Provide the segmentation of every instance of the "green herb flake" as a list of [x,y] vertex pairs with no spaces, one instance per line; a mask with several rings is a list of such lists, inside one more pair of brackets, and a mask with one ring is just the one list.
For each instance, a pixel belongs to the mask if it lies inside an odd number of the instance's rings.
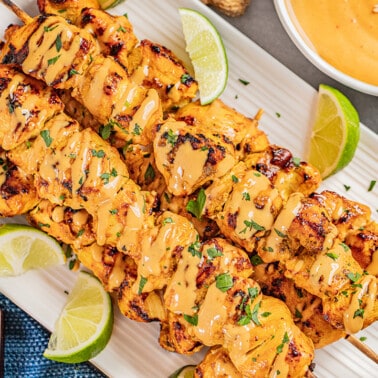
[[249,201],[251,200],[250,195],[248,192],[243,192],[242,194],[243,200]]
[[278,112],[275,113],[278,119],[279,118],[281,117],[281,114]]
[[195,200],[190,200],[187,205],[186,208],[187,211],[194,215],[197,219],[201,219],[202,212],[206,201],[206,196],[205,191],[202,187],[198,192],[197,199]]
[[251,316],[252,321],[258,326],[261,326],[261,324],[258,318],[258,312],[261,305],[261,302],[260,302],[255,305],[253,310]]
[[363,336],[362,336],[358,339],[362,342],[363,342],[367,340],[367,337]]
[[50,59],[48,59],[47,64],[48,62],[48,66],[55,64],[57,62],[61,55],[60,54]]
[[353,318],[359,317],[363,318],[364,314],[364,309],[360,308],[358,309],[354,312]]
[[191,80],[191,76],[188,74],[186,73],[182,75],[180,79],[180,81],[182,84],[186,84],[187,82]]
[[42,130],[40,133],[40,134],[43,139],[45,143],[46,147],[50,147],[51,143],[52,145],[53,140],[50,135],[50,134],[49,130]]
[[114,215],[118,214],[118,209],[113,209],[109,210],[110,214]]
[[282,343],[281,344],[277,346],[276,350],[277,354],[280,354],[283,350],[284,345],[290,342],[287,332],[285,332],[285,334],[282,340]]
[[326,256],[330,257],[331,259],[335,261],[337,260],[339,256],[337,254],[329,252],[330,253],[326,253]]
[[140,125],[136,123],[134,126],[132,134],[135,135],[139,135],[137,136],[141,135],[142,131],[142,129]]
[[82,229],[80,230],[79,230],[76,236],[79,237],[83,235],[85,231],[86,230]]
[[373,190],[376,184],[376,180],[372,180],[370,183],[368,190],[369,192]]
[[210,259],[215,259],[213,258],[218,257],[223,256],[223,255],[222,251],[216,248],[217,247],[212,247],[207,249],[207,254]]
[[348,252],[349,250],[348,244],[347,246],[345,243],[339,243],[339,245],[343,248],[345,252]]
[[196,314],[192,316],[185,314],[183,316],[185,320],[189,323],[194,326],[197,326],[198,324],[198,315]]
[[55,44],[57,52],[61,52],[60,51],[62,47],[62,42],[60,34],[58,34],[56,38]]
[[169,129],[169,131],[164,134],[164,137],[168,140],[166,141],[174,147],[177,141],[178,137],[173,131],[174,130]]
[[127,33],[126,32],[127,30],[122,26],[121,26],[116,30],[119,32]]
[[220,291],[225,292],[229,290],[229,289],[233,287],[233,279],[230,274],[226,273],[223,273],[216,276],[216,286]]
[[110,173],[104,173],[100,175],[100,178],[103,180],[104,184],[108,184],[109,182],[110,177]]
[[52,31],[58,27],[58,25],[53,25],[55,26],[44,26],[44,30],[45,32],[49,32]]
[[345,189],[345,191],[349,191],[351,188],[351,186],[343,184],[345,185],[343,185]]
[[295,311],[295,317],[299,319],[301,319],[303,317],[301,312],[296,308]]
[[251,255],[250,260],[253,266],[257,266],[263,264],[263,261],[259,255],[255,254],[253,255]]
[[93,149],[92,148],[91,153],[93,157],[103,158],[105,156],[105,152],[102,150],[97,150]]
[[294,165],[294,166],[299,167],[301,162],[301,159],[298,157],[294,157],[293,156],[292,161]]
[[282,238],[286,238],[288,236],[279,230],[275,228],[274,229],[274,230],[278,236]]
[[139,283],[138,291],[138,295],[140,295],[143,291],[143,289],[146,284],[148,280],[145,277],[141,276]]
[[100,133],[101,137],[105,140],[109,139],[111,134],[113,130],[113,126],[112,122],[109,121],[106,125],[103,125],[100,129]]
[[153,166],[149,163],[144,175],[144,178],[147,183],[151,183],[155,178],[156,175]]
[[239,82],[246,86],[250,84],[250,82],[246,80],[242,79],[239,78],[239,80],[238,78]]
[[173,219],[170,217],[166,217],[168,218],[165,218],[162,222],[163,225],[170,224],[174,223]]
[[199,240],[199,236],[197,234],[196,239],[196,241],[188,246],[188,251],[193,257],[196,256],[200,258],[202,257],[201,248],[201,244]]
[[270,316],[271,314],[271,312],[264,312],[260,315],[265,318],[266,318]]
[[240,182],[239,181],[239,179],[234,175],[231,176],[233,182],[236,183]]
[[353,283],[355,283],[362,277],[360,273],[353,273],[351,272],[346,275]]

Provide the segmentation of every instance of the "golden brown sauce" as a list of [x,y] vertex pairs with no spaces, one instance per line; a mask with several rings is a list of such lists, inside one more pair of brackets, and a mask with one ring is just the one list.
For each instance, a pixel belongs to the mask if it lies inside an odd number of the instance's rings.
[[264,262],[271,262],[280,260],[283,256],[280,256],[280,245],[284,239],[281,235],[286,235],[291,224],[297,215],[302,205],[301,200],[304,197],[302,193],[293,193],[289,198],[286,204],[278,216],[275,221],[271,232],[267,238],[266,244],[264,250],[261,252]]
[[[227,293],[218,289],[214,283],[208,289],[205,299],[200,308],[198,315],[198,323],[194,330],[196,336],[204,345],[211,346],[219,344],[222,344],[224,336],[222,330],[222,325],[225,323],[228,316],[227,307],[223,305],[224,304]],[[215,303],[222,305],[214,306]]]
[[300,25],[320,56],[334,67],[355,78],[370,84],[378,85],[378,13],[373,10],[377,0],[291,0],[292,7]]
[[372,260],[371,262],[366,269],[367,272],[375,276],[378,276],[378,250],[376,250],[372,255]]

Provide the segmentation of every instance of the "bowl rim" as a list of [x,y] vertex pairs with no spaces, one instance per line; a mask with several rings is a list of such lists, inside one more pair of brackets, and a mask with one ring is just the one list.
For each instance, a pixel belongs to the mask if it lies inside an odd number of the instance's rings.
[[282,24],[285,30],[293,42],[303,55],[315,66],[321,71],[346,86],[367,94],[378,96],[378,86],[372,85],[354,78],[342,72],[327,62],[317,54],[311,43],[307,38],[301,29],[298,22],[295,18],[294,13],[290,5],[290,0],[274,0],[275,9]]

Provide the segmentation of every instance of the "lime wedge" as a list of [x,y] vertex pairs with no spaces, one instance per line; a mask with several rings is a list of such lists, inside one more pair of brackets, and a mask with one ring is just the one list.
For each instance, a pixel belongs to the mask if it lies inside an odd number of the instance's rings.
[[228,63],[226,51],[221,36],[209,19],[200,13],[194,10],[186,8],[180,8],[179,11],[185,39],[186,43],[186,50],[189,55],[194,68],[195,76],[199,86],[200,100],[202,105],[210,103],[221,95],[226,86],[228,77]]
[[15,276],[23,273],[31,269],[44,268],[57,265],[61,265],[65,263],[65,257],[62,248],[57,241],[43,232],[30,226],[15,224],[4,224],[0,226],[0,276]]
[[192,365],[187,365],[180,368],[168,377],[171,378],[192,378],[194,377],[194,373],[196,366]]
[[314,124],[313,124],[309,155],[308,161],[313,165],[318,168],[323,178],[330,176],[343,168],[350,163],[355,153],[359,141],[360,133],[360,125],[358,112],[346,96],[336,89],[327,85],[321,84],[319,88],[318,100]]
[[89,360],[97,355],[104,349],[110,338],[113,326],[113,311],[111,299],[109,293],[107,293],[98,279],[88,273],[81,271],[79,273],[77,281],[68,297],[67,302],[55,326],[55,331],[51,334],[48,346],[43,355],[49,359],[61,362],[70,363],[78,363]]

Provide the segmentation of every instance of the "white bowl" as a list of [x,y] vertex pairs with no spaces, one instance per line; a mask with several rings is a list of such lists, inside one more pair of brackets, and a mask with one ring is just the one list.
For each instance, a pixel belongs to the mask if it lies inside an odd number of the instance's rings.
[[319,56],[311,42],[306,36],[298,22],[292,9],[290,0],[274,0],[275,7],[281,22],[286,31],[296,46],[311,63],[324,73],[341,83],[349,87],[364,93],[376,96],[378,96],[378,86],[372,85],[354,78],[340,71]]

